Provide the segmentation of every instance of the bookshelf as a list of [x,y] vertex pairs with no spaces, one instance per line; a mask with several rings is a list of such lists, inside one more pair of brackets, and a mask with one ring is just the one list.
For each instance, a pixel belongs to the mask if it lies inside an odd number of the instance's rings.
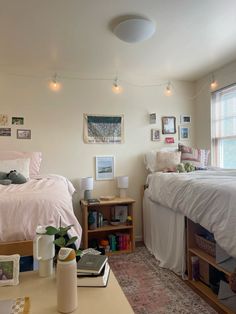
[[187,219],[187,254],[188,282],[190,286],[191,286],[198,292],[220,313],[226,313],[231,314],[235,313],[222,303],[219,300],[216,294],[214,294],[209,286],[203,282],[199,280],[196,281],[192,280],[192,275],[193,273],[191,259],[192,256],[197,256],[201,262],[202,266],[207,269],[209,265],[213,266],[216,269],[222,272],[228,276],[230,275],[230,272],[223,268],[218,264],[216,262],[215,258],[204,251],[198,247],[196,243],[194,234],[200,232],[202,228],[200,225],[193,222],[189,219]]
[[[107,201],[100,201],[99,203],[89,204],[86,200],[81,200],[81,207],[83,220],[82,224],[83,230],[82,241],[84,250],[90,246],[90,242],[96,240],[98,243],[102,240],[107,240],[109,237],[109,235],[113,235],[117,238],[122,236],[125,240],[125,248],[119,248],[118,242],[117,245],[118,249],[106,252],[107,255],[127,253],[134,251],[135,247],[134,230],[134,206],[135,200],[129,197],[123,198],[116,197],[115,199]],[[116,206],[123,206],[127,208],[127,215],[132,217],[132,224],[127,224],[126,222],[115,225],[111,225],[112,215],[113,211]],[[106,220],[107,225],[97,226],[92,229],[89,228],[88,219],[90,212],[94,212],[97,213],[97,218],[99,213],[103,215],[103,220]]]

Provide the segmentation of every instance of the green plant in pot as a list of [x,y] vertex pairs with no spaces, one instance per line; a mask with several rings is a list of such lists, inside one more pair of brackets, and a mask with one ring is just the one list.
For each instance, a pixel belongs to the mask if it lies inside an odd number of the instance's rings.
[[55,252],[56,252],[55,256],[57,256],[58,252],[59,252],[60,248],[65,247],[69,247],[75,250],[77,260],[79,259],[81,254],[81,250],[77,249],[79,250],[76,249],[75,242],[78,238],[77,236],[74,236],[70,238],[68,235],[68,230],[70,230],[73,225],[65,226],[67,227],[62,227],[60,222],[60,226],[61,227],[57,228],[53,226],[47,226],[46,229],[46,234],[49,235],[55,235],[55,241],[54,239],[55,248]]

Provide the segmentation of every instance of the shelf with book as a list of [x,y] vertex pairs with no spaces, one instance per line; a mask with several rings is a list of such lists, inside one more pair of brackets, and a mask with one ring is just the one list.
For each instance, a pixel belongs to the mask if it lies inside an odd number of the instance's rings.
[[[135,200],[131,198],[117,198],[106,201],[101,201],[90,204],[87,201],[81,200],[81,205],[83,220],[83,248],[85,249],[92,245],[96,242],[98,246],[103,246],[107,254],[115,254],[132,252],[135,248],[134,233],[134,221],[133,208]],[[127,217],[131,217],[127,223]],[[110,224],[115,222],[115,223],[118,221],[116,225]],[[106,246],[105,243],[109,243]]]

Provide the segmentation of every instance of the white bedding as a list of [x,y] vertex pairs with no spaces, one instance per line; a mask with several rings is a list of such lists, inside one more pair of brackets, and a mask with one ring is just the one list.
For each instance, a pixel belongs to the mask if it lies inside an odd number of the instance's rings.
[[145,194],[153,201],[157,202],[169,208],[186,216],[195,222],[200,224],[214,234],[217,243],[232,256],[236,257],[236,170],[222,170],[220,171],[198,171],[190,173],[158,173],[150,174],[147,179],[149,186]]
[[72,184],[64,177],[57,175],[48,175],[46,176],[36,176],[28,181],[27,183],[19,185],[12,184],[7,186],[0,185],[0,242],[24,240],[32,240],[35,236],[35,232],[37,225],[52,225],[58,227],[61,218],[62,226],[73,224],[70,235],[74,235],[78,236],[77,247],[79,247],[82,234],[82,229],[73,212],[72,199],[72,195],[75,190]]

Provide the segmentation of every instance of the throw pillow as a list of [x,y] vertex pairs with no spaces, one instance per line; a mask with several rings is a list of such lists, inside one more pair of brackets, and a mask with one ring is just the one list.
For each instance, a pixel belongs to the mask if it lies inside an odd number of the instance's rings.
[[167,152],[161,151],[156,153],[157,167],[157,171],[176,171],[176,167],[180,162],[181,156],[181,152]]
[[209,155],[210,151],[205,149],[199,149],[190,147],[180,144],[179,145],[179,150],[181,153],[181,162],[186,163],[184,162],[189,162],[198,168],[206,168],[208,164]]

